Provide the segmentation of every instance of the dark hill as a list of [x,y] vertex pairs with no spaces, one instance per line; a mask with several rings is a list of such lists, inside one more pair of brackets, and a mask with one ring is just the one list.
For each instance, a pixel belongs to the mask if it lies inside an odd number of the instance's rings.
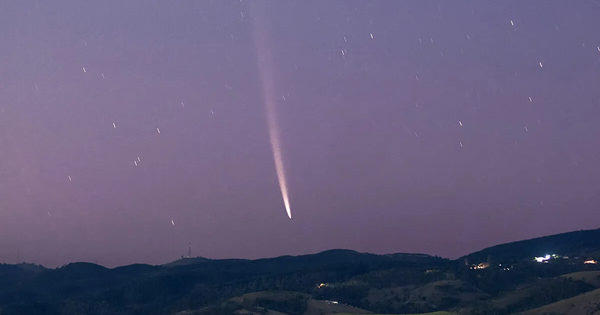
[[324,265],[347,263],[390,263],[394,264],[403,263],[414,263],[437,264],[449,261],[443,258],[422,254],[409,254],[401,253],[381,255],[366,253],[361,253],[356,251],[344,249],[333,249],[313,254],[294,256],[289,255],[270,258],[266,258],[254,260],[244,259],[208,259],[200,257],[194,258],[185,258],[163,265],[167,267],[173,267],[194,269],[201,268],[206,270],[214,268],[219,265],[218,269],[227,268],[249,268],[261,272],[288,272],[300,269],[312,268]]
[[[256,260],[188,258],[161,266],[137,264],[110,269],[90,263],[73,263],[54,270],[32,265],[0,265],[0,315],[17,314],[112,314],[116,315],[135,314],[205,314],[209,315],[243,313],[265,314],[277,310],[285,314],[309,315],[333,312],[334,304],[349,310],[356,308],[380,314],[411,314],[441,311],[451,311],[477,315],[490,314],[505,315],[573,297],[595,289],[600,265],[586,264],[580,258],[545,263],[532,263],[533,256],[555,254],[593,258],[600,249],[600,230],[567,233],[495,246],[466,256],[474,263],[486,261],[488,256],[503,265],[495,264],[479,269],[443,258],[421,254],[406,254],[402,253],[381,255],[345,250],[330,250],[314,254],[297,256],[284,256]],[[247,294],[265,292],[258,299],[246,300]],[[581,281],[580,277],[558,277],[565,274],[585,275],[587,281]],[[504,266],[503,260],[516,263]]]
[[113,272],[121,275],[128,276],[138,276],[156,272],[165,268],[161,266],[156,266],[144,264],[133,264],[131,265],[123,266],[112,269]]
[[168,267],[173,267],[187,265],[205,262],[210,260],[210,259],[202,257],[191,257],[187,258],[182,258],[172,262],[163,265],[163,266]]
[[425,263],[438,262],[446,260],[446,259],[441,257],[428,255],[427,254],[405,253],[396,253],[392,254],[388,254],[384,255],[387,256],[396,260],[408,261],[412,262],[421,263]]
[[600,228],[593,230],[584,230],[564,233],[498,245],[481,250],[459,258],[461,260],[468,259],[470,264],[485,262],[490,257],[492,261],[500,263],[508,263],[526,260],[533,260],[534,257],[555,254],[572,257],[581,256],[585,258],[591,257],[596,255],[600,249]]
[[41,265],[32,264],[28,263],[20,263],[15,265],[24,270],[29,271],[36,273],[44,271],[48,270],[47,269]]
[[38,269],[32,271],[29,267],[23,268],[22,264],[14,265],[4,264],[0,264],[0,289],[3,288],[9,287],[22,281],[25,281],[36,276],[38,273]]

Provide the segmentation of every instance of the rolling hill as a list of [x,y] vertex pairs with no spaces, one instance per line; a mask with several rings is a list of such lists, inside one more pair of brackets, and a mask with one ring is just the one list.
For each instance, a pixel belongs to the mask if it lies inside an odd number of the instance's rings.
[[466,259],[471,263],[477,263],[484,262],[490,259],[494,262],[499,263],[510,263],[547,255],[558,254],[562,256],[600,259],[600,229],[569,232],[547,236],[493,246],[467,255],[460,258],[461,262]]
[[[54,270],[30,264],[0,265],[0,315],[21,314],[54,314],[59,315],[82,314],[177,314],[181,315],[204,314],[210,315],[229,314],[322,315],[329,314],[408,314],[446,312],[478,315],[489,314],[504,315],[521,313],[528,314],[578,314],[593,311],[600,284],[600,268],[598,264],[585,264],[584,260],[595,258],[600,249],[599,230],[566,233],[491,247],[453,261],[423,254],[398,254],[378,255],[347,250],[332,250],[309,255],[276,257],[257,260],[186,258],[160,266],[137,264],[110,269],[90,263],[73,263]],[[532,258],[547,252],[561,254],[547,261],[537,262]],[[465,266],[465,258],[474,263]]]
[[600,315],[600,289],[596,289],[596,290],[568,299],[556,302],[545,306],[520,313],[518,314],[527,315],[556,315],[560,314],[565,315]]

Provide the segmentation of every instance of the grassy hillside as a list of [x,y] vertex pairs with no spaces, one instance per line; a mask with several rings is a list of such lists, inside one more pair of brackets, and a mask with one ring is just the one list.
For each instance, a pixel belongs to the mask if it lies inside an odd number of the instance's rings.
[[596,315],[600,314],[600,289],[596,289],[596,290],[565,300],[557,302],[538,308],[524,312],[518,313],[524,315],[546,315],[550,314],[555,315]]
[[563,277],[574,280],[583,282],[591,285],[595,287],[600,288],[600,271],[582,271],[584,272],[579,272],[567,274],[563,275]]

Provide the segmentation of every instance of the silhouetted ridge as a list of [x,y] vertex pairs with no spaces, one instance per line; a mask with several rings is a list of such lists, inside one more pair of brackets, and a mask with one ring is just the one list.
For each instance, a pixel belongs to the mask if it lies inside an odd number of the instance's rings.
[[131,265],[124,266],[113,268],[112,270],[117,273],[123,275],[141,275],[158,271],[164,268],[165,267],[160,266],[156,266],[145,264],[133,264]]
[[[109,269],[92,263],[72,263],[56,269],[48,269],[30,264],[0,265],[0,315],[23,314],[54,314],[127,315],[131,314],[168,315],[222,315],[250,313],[267,315],[271,309],[289,315],[345,313],[358,310],[380,314],[412,314],[442,311],[478,315],[488,314],[509,315],[579,295],[600,287],[600,264],[580,259],[553,259],[545,263],[534,262],[532,257],[555,253],[561,255],[591,255],[600,249],[600,229],[566,233],[496,246],[468,255],[471,259],[469,266],[439,257],[422,254],[400,253],[381,255],[342,249],[329,250],[309,255],[275,257],[255,260],[188,258],[178,260],[185,263],[171,267],[136,264]],[[494,260],[504,259],[516,261],[506,265],[478,263],[487,260],[488,255]]]
[[418,262],[422,263],[427,262],[437,262],[444,261],[448,260],[448,259],[436,256],[432,256],[427,254],[413,253],[395,253],[393,254],[389,254],[383,255],[397,260],[398,260],[414,262]]
[[183,258],[169,263],[163,264],[163,266],[167,267],[171,267],[201,263],[206,262],[210,260],[210,259],[202,257],[192,257],[188,258]]
[[59,271],[63,271],[82,274],[91,273],[104,272],[108,270],[108,268],[102,266],[97,264],[85,262],[77,262],[73,263],[70,263],[55,270]]
[[295,256],[287,255],[270,258],[263,258],[254,260],[246,259],[209,259],[200,257],[194,258],[184,258],[164,265],[162,266],[170,267],[190,265],[199,263],[203,264],[208,263],[218,263],[235,264],[239,263],[241,264],[253,262],[257,264],[277,264],[286,263],[291,265],[299,265],[303,266],[307,264],[311,265],[351,262],[359,262],[399,260],[409,262],[438,262],[445,259],[444,258],[432,256],[425,254],[399,253],[380,255],[369,253],[363,253],[352,250],[344,249],[331,249],[319,253],[302,255]]
[[35,272],[37,272],[35,273],[45,271],[48,269],[40,265],[39,265],[28,263],[20,263],[15,265],[24,270]]
[[600,250],[600,228],[593,230],[584,230],[564,233],[536,238],[493,246],[467,255],[458,259],[463,260],[467,258],[469,262],[474,263],[486,261],[489,257],[495,262],[507,262],[518,261],[528,259],[532,260],[536,256],[541,256],[555,254],[566,256],[581,256],[592,255]]

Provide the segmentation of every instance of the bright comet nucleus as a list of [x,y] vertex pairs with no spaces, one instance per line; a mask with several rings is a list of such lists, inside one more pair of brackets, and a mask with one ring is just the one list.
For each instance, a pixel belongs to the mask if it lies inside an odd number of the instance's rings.
[[249,6],[253,14],[252,17],[253,23],[252,32],[254,40],[257,57],[257,63],[264,101],[269,134],[278,180],[288,217],[291,219],[291,213],[289,200],[280,139],[277,121],[276,106],[278,99],[275,95],[275,81],[273,75],[272,53],[268,45],[267,27],[265,19],[264,9],[265,1],[252,1]]

